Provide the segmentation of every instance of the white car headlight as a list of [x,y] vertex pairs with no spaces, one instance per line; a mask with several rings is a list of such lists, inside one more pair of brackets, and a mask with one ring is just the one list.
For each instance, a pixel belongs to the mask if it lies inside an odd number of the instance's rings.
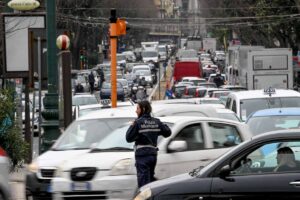
[[130,174],[132,166],[134,166],[133,164],[133,160],[131,159],[124,159],[122,160],[121,160],[115,164],[111,170],[110,174],[111,176],[124,175]]
[[35,162],[30,163],[27,167],[27,169],[29,172],[38,173],[39,167],[37,163]]
[[152,196],[152,192],[150,188],[147,188],[143,190],[138,194],[137,195],[134,199],[135,200],[146,200]]

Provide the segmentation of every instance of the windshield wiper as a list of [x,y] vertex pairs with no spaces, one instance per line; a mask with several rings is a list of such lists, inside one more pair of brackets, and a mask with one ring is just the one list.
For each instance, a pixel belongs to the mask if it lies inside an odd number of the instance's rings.
[[52,151],[61,151],[76,150],[81,150],[90,149],[86,147],[75,147],[73,148],[66,148],[64,149],[62,148],[63,149],[51,148]]
[[199,166],[199,167],[194,169],[190,172],[189,173],[190,176],[195,177],[196,177],[203,167],[204,169],[204,166]]
[[114,147],[110,148],[104,148],[106,149],[96,148],[93,149],[89,152],[98,152],[113,151],[133,151],[133,150],[132,148],[120,147]]

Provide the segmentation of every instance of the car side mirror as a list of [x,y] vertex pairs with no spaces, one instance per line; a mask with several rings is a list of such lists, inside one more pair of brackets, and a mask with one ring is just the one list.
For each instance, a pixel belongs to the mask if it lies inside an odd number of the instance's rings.
[[168,149],[168,151],[171,152],[178,152],[185,151],[187,149],[187,145],[186,141],[173,141],[169,144]]
[[229,175],[232,170],[230,166],[228,165],[223,166],[220,170],[219,175],[221,178],[226,178],[228,175],[229,177]]

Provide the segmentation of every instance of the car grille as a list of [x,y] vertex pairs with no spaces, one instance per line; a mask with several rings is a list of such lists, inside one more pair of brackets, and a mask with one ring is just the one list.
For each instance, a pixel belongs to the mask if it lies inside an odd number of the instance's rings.
[[73,168],[71,171],[71,179],[74,181],[87,181],[91,180],[94,176],[96,174],[97,170],[95,167],[85,167],[83,168]]
[[41,172],[41,176],[44,178],[53,178],[55,173],[55,169],[42,169],[40,170]]
[[107,199],[105,192],[98,191],[96,192],[69,192],[63,193],[64,200],[83,200],[81,199],[88,200],[92,200]]

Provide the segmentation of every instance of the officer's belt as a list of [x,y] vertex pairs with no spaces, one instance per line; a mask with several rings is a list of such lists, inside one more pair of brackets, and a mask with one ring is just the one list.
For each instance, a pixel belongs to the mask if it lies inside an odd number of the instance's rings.
[[151,145],[136,145],[135,149],[143,148],[148,147],[153,148],[157,148],[155,146]]

